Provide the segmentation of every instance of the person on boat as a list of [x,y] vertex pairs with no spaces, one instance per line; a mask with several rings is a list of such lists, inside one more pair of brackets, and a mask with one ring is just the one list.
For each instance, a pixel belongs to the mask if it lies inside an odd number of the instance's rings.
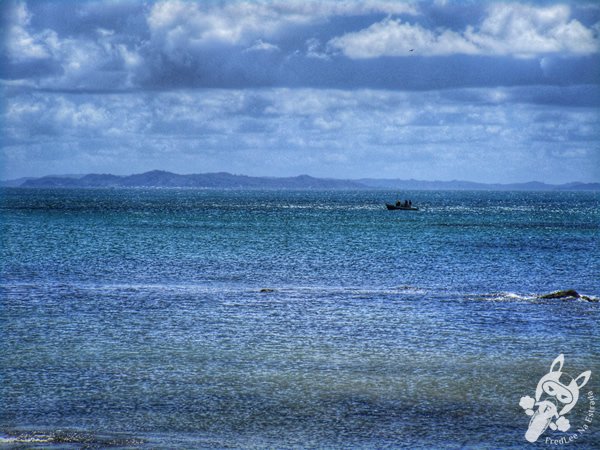
[[412,207],[412,202],[413,201],[409,200],[408,205],[410,207]]
[[397,207],[401,206],[401,204],[400,200],[398,200],[397,199],[396,204]]
[[409,200],[405,200],[404,203],[404,207],[408,207],[409,206],[408,201]]

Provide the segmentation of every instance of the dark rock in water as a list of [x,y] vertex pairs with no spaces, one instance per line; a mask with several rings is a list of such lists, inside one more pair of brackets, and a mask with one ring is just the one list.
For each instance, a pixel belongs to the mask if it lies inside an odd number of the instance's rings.
[[258,292],[263,293],[270,293],[275,291],[274,289],[268,288],[263,288]]
[[575,298],[580,298],[581,296],[577,291],[573,290],[560,290],[562,291],[557,291],[545,295],[539,296],[539,298],[544,299],[553,299],[570,298],[568,297]]
[[543,299],[567,299],[572,298],[579,299],[590,302],[596,302],[600,301],[596,298],[583,295],[579,294],[576,290],[562,290],[560,291],[555,291],[555,292],[539,296],[538,298]]

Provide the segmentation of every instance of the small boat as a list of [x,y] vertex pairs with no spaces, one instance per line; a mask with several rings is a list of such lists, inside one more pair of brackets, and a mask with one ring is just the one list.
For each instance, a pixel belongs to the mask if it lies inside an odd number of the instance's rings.
[[386,203],[386,206],[388,210],[402,210],[415,211],[419,210],[418,208],[411,205],[409,206],[404,206],[404,204],[397,205]]

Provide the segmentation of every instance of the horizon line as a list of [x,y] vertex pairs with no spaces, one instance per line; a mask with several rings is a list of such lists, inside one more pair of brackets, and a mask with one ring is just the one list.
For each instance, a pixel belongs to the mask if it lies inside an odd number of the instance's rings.
[[251,178],[288,179],[306,177],[324,180],[361,182],[361,180],[384,181],[421,182],[430,183],[464,183],[484,185],[500,185],[498,186],[540,184],[548,186],[580,185],[595,184],[600,184],[600,180],[596,181],[582,181],[578,180],[556,183],[535,180],[508,182],[489,182],[475,181],[455,178],[450,180],[406,178],[378,177],[341,178],[327,177],[321,177],[303,173],[296,175],[280,176],[282,175],[249,175],[241,173],[235,173],[224,171],[185,173],[179,173],[161,169],[153,169],[148,171],[131,173],[123,175],[106,172],[100,172],[52,174],[37,176],[24,176],[13,178],[0,179],[0,183],[5,183],[31,179],[56,178],[70,178],[79,179],[91,175],[123,177],[124,178],[139,175],[144,175],[152,173],[162,173],[180,176],[209,175],[228,175]]

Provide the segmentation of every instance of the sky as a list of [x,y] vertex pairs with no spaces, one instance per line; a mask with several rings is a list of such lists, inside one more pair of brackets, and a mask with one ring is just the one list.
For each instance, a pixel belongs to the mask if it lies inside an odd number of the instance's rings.
[[301,174],[332,178],[388,178],[512,183],[536,180],[549,183],[600,182],[600,3],[596,1],[391,1],[387,0],[143,1],[119,0],[91,1],[1,0],[0,74],[1,104],[0,179],[57,174],[109,173],[128,174],[158,169],[185,174],[223,171],[256,176],[293,176]]

